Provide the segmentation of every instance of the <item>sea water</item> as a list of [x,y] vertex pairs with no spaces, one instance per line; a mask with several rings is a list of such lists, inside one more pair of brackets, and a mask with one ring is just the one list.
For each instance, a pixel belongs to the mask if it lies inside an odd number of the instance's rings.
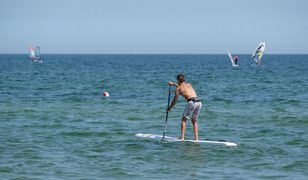
[[[260,66],[251,65],[250,55],[239,55],[239,67],[232,67],[227,55],[43,55],[43,64],[30,62],[26,55],[0,55],[0,179],[182,179],[308,179],[308,55],[265,55]],[[139,139],[133,136],[137,133],[163,134],[168,96],[168,81],[176,81],[176,75],[180,73],[186,74],[186,81],[192,84],[203,101],[203,106],[198,120],[199,126],[199,138],[215,140],[222,139],[237,143],[236,148],[206,144],[172,142],[172,143]],[[169,114],[166,136],[179,137],[181,117],[186,104],[184,98],[179,98],[178,102]],[[186,139],[193,139],[192,125],[188,120],[186,132]],[[111,97],[102,97],[103,91],[108,91]]]

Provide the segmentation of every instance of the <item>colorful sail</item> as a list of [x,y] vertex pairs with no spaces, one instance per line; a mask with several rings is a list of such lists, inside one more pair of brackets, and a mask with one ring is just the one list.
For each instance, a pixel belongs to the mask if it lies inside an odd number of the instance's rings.
[[256,65],[259,65],[262,59],[265,49],[265,42],[261,42],[259,46],[257,48],[252,55],[252,59],[255,61]]
[[35,55],[35,50],[31,45],[29,48],[29,58],[31,59],[35,59],[36,58]]

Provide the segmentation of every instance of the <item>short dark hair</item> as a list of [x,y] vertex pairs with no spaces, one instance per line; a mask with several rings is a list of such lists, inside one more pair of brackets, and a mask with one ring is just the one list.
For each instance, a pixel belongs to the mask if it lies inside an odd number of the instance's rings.
[[177,79],[180,83],[185,82],[185,76],[183,74],[179,74],[178,76],[177,74]]

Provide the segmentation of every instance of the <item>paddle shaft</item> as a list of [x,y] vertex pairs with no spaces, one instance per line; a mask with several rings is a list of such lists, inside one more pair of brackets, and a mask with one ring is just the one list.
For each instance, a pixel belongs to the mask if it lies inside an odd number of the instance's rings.
[[[166,111],[166,117],[164,127],[163,136],[162,140],[164,140],[166,131],[166,127],[168,119],[168,111]],[[170,102],[171,90],[171,86],[169,86],[168,100],[167,107],[168,110]]]

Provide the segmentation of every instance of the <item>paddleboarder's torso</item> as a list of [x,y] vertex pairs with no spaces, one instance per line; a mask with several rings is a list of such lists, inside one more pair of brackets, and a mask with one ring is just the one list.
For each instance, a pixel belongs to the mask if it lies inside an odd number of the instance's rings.
[[177,76],[178,83],[170,82],[168,83],[170,87],[171,86],[176,86],[175,96],[174,97],[172,101],[170,106],[167,108],[167,112],[169,112],[175,105],[180,95],[184,97],[186,100],[187,101],[198,99],[199,102],[200,100],[197,96],[197,94],[195,90],[191,84],[186,82],[184,77],[185,76],[181,74]]
[[190,99],[194,97],[197,97],[197,95],[195,91],[195,90],[191,84],[184,82],[182,83],[177,87],[176,91],[188,101]]

